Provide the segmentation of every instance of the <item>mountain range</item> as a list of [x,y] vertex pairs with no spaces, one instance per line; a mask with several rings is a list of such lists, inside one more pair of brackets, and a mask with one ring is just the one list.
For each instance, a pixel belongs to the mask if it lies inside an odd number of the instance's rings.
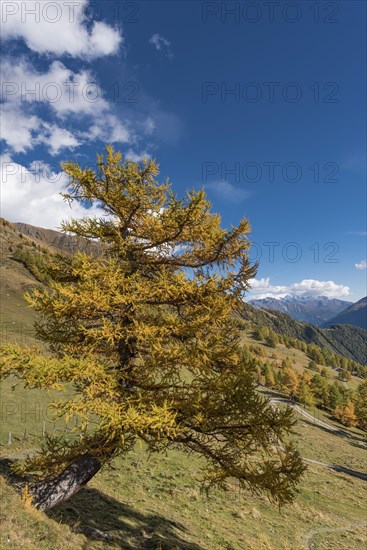
[[[301,296],[299,297],[288,296],[278,299],[269,297],[251,300],[248,303],[257,308],[279,311],[288,315],[295,320],[313,324],[317,326],[323,326],[336,316],[354,304],[348,301],[333,298],[329,298],[325,296]],[[335,321],[335,323],[339,322],[342,323],[342,321]]]
[[324,326],[326,327],[330,327],[336,324],[347,324],[357,326],[362,328],[367,329],[367,297],[362,298],[362,299],[348,307],[344,310],[336,315],[327,322]]
[[261,327],[265,326],[270,328],[280,335],[284,335],[311,344],[311,343],[358,362],[362,364],[367,364],[367,350],[366,343],[367,331],[362,328],[350,325],[336,324],[329,328],[323,328],[316,325],[295,320],[285,313],[279,311],[266,309],[256,308],[248,303],[244,303],[240,314],[243,319],[252,325]]

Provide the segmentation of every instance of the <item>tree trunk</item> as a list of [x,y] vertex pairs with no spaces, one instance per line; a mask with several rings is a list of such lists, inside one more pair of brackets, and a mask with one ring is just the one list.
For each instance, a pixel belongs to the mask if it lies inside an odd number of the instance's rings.
[[46,510],[54,507],[67,500],[79,491],[79,489],[83,486],[99,471],[102,466],[101,462],[90,453],[86,453],[79,458],[65,469],[62,473],[57,476],[29,485],[28,490],[32,498],[32,505],[41,510]]

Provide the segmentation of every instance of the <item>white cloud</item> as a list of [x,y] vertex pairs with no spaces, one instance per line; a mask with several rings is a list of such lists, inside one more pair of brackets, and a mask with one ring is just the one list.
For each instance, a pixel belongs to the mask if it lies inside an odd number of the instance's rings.
[[29,109],[21,109],[19,105],[7,104],[2,105],[1,128],[1,137],[14,152],[19,153],[23,153],[37,145],[42,143],[47,145],[49,150],[52,155],[58,154],[63,149],[73,149],[81,143],[73,133],[66,129],[62,128],[55,124],[46,123],[37,116],[27,112]]
[[151,156],[147,151],[137,152],[131,149],[129,149],[125,154],[126,158],[131,161],[134,162],[140,162],[145,158],[151,158]]
[[[14,152],[18,153],[33,149],[38,144],[45,144],[52,155],[57,155],[61,149],[73,149],[83,143],[98,139],[110,143],[125,143],[133,139],[131,130],[111,112],[110,105],[103,99],[101,90],[90,72],[82,70],[76,73],[66,68],[64,64],[55,60],[45,73],[38,72],[26,61],[22,60],[16,65],[6,58],[2,65],[0,74],[3,83],[1,99],[6,102],[2,104],[1,137]],[[50,124],[35,113],[42,102],[54,113],[59,122]],[[85,127],[89,125],[87,130],[75,130],[76,121]]]
[[154,132],[156,128],[156,124],[154,120],[150,117],[148,117],[144,122],[143,124],[144,132],[147,135],[152,135]]
[[0,74],[2,82],[1,99],[7,103],[27,105],[41,103],[47,104],[59,118],[69,114],[88,115],[94,116],[108,108],[108,104],[102,97],[102,91],[92,73],[86,69],[75,73],[69,69],[60,61],[55,61],[51,63],[47,71],[43,73],[39,72],[29,63],[23,59],[15,64],[13,59],[3,59],[0,70]]
[[149,40],[149,43],[153,44],[155,46],[156,50],[161,52],[165,55],[171,60],[174,56],[170,46],[171,46],[171,42],[161,35],[155,32]]
[[[0,76],[2,83],[1,99],[2,103],[1,137],[13,153],[25,153],[40,144],[45,145],[51,155],[56,155],[63,149],[71,150],[94,139],[110,143],[126,143],[132,137],[126,123],[118,119],[112,112],[112,107],[103,97],[102,91],[91,71],[82,69],[73,72],[60,61],[53,61],[45,72],[41,72],[23,58],[15,61],[11,56],[2,60]],[[118,31],[100,21],[91,21],[102,7],[85,0],[68,2],[59,0],[46,3],[29,0],[25,1],[16,0],[11,2],[2,2],[2,39],[23,39],[29,48],[39,53],[71,56],[91,59],[116,52],[122,39]]]
[[9,155],[4,155],[0,157],[1,179],[2,216],[11,221],[15,222],[19,221],[51,229],[59,228],[62,220],[73,218],[81,218],[85,216],[103,216],[104,212],[98,206],[93,206],[89,209],[78,203],[73,203],[72,208],[65,202],[59,193],[67,186],[69,179],[67,175],[56,168],[39,161],[34,161],[28,168],[13,161]]
[[79,140],[69,131],[52,124],[43,123],[42,127],[42,131],[35,142],[39,143],[43,143],[48,145],[51,155],[57,155],[62,149],[66,148],[72,150],[76,147],[80,145]]
[[220,181],[216,182],[206,183],[205,186],[208,189],[213,190],[217,194],[223,198],[223,199],[231,201],[236,202],[242,201],[248,198],[251,194],[250,192],[244,189],[239,188],[228,182],[224,181]]
[[[99,83],[93,71],[77,64],[79,58],[90,61],[96,58],[118,52],[123,39],[118,29],[101,21],[105,3],[86,0],[41,2],[34,0],[2,0],[1,5],[2,35],[9,52],[0,65],[0,76],[2,83],[0,102],[4,112],[1,122],[1,138],[5,143],[10,154],[30,152],[41,143],[52,156],[63,150],[73,150],[84,144],[96,141],[117,144],[128,144],[133,148],[137,147],[138,135],[147,139],[160,129],[160,139],[174,143],[181,134],[181,123],[177,116],[164,111],[158,102],[143,94],[141,103],[134,111],[132,106],[117,106],[107,95],[103,81]],[[171,58],[170,41],[159,35],[152,35],[152,43],[157,50]],[[24,41],[30,50],[18,59],[11,53],[19,51],[9,40]],[[43,54],[49,65],[41,68],[32,52]],[[139,149],[149,150],[152,144],[146,144]],[[69,64],[68,57],[72,59],[73,65]],[[63,56],[62,61],[55,58]]]
[[361,270],[367,269],[367,260],[363,260],[360,262],[355,264],[356,269]]
[[23,39],[28,48],[40,54],[68,55],[88,59],[92,59],[117,53],[123,38],[117,29],[101,21],[93,21],[97,14],[93,8],[97,8],[96,3],[90,4],[88,0],[81,0],[69,2],[61,0],[54,0],[50,2],[42,2],[31,0],[14,0],[1,2],[2,30],[2,40],[15,39]]
[[26,115],[20,107],[16,105],[6,104],[1,106],[1,138],[17,153],[24,153],[28,149],[33,148],[32,140],[33,136],[39,129],[42,121],[35,115]]
[[124,124],[114,115],[108,114],[110,115],[104,115],[96,119],[85,135],[86,139],[98,139],[110,143],[114,143],[118,142],[123,143],[127,143],[132,138],[126,124]]
[[330,298],[342,298],[350,295],[350,288],[332,281],[320,281],[312,279],[305,279],[300,282],[289,285],[281,285],[275,286],[270,284],[270,278],[264,278],[258,279],[254,278],[249,281],[251,287],[247,299],[259,299],[267,297],[282,298],[288,295],[295,296],[326,296]]

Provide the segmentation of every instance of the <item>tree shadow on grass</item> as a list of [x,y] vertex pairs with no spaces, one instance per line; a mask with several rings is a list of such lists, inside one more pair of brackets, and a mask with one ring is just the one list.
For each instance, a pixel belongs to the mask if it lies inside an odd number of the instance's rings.
[[143,513],[120,501],[93,488],[85,487],[67,502],[47,512],[48,516],[58,521],[69,525],[72,530],[83,533],[87,538],[103,540],[105,546],[119,547],[125,550],[155,549],[170,550],[204,550],[199,545],[189,542],[186,538],[187,531],[183,525],[149,511]]
[[325,432],[335,436],[340,437],[348,441],[353,446],[365,449],[367,445],[365,437],[352,434],[345,430],[341,428],[335,428],[334,430],[332,426],[329,427],[316,423],[309,419],[302,416],[298,418],[304,423],[317,428]]
[[[149,511],[143,513],[124,503],[91,487],[84,487],[68,501],[54,509],[44,512],[52,519],[68,525],[72,530],[83,534],[90,540],[101,540],[106,548],[110,546],[114,548],[119,547],[124,550],[186,550],[204,550],[200,545],[189,542],[187,529],[181,524]],[[1,458],[0,463],[0,472],[18,492],[27,480],[12,471],[13,460],[9,458]]]
[[10,485],[11,484],[17,491],[27,480],[27,478],[21,476],[13,471],[12,467],[16,460],[4,457],[0,459],[0,475],[4,476]]
[[340,465],[334,464],[330,467],[335,471],[344,473],[353,477],[355,477],[364,481],[367,481],[367,473],[357,471]]

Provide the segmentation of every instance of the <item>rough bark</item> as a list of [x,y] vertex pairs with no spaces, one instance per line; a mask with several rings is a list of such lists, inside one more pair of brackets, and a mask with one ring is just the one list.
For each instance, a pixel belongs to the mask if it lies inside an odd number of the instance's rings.
[[53,508],[67,500],[75,494],[99,471],[102,466],[101,462],[90,453],[86,453],[66,468],[60,475],[29,485],[28,490],[32,498],[32,505],[41,510]]

